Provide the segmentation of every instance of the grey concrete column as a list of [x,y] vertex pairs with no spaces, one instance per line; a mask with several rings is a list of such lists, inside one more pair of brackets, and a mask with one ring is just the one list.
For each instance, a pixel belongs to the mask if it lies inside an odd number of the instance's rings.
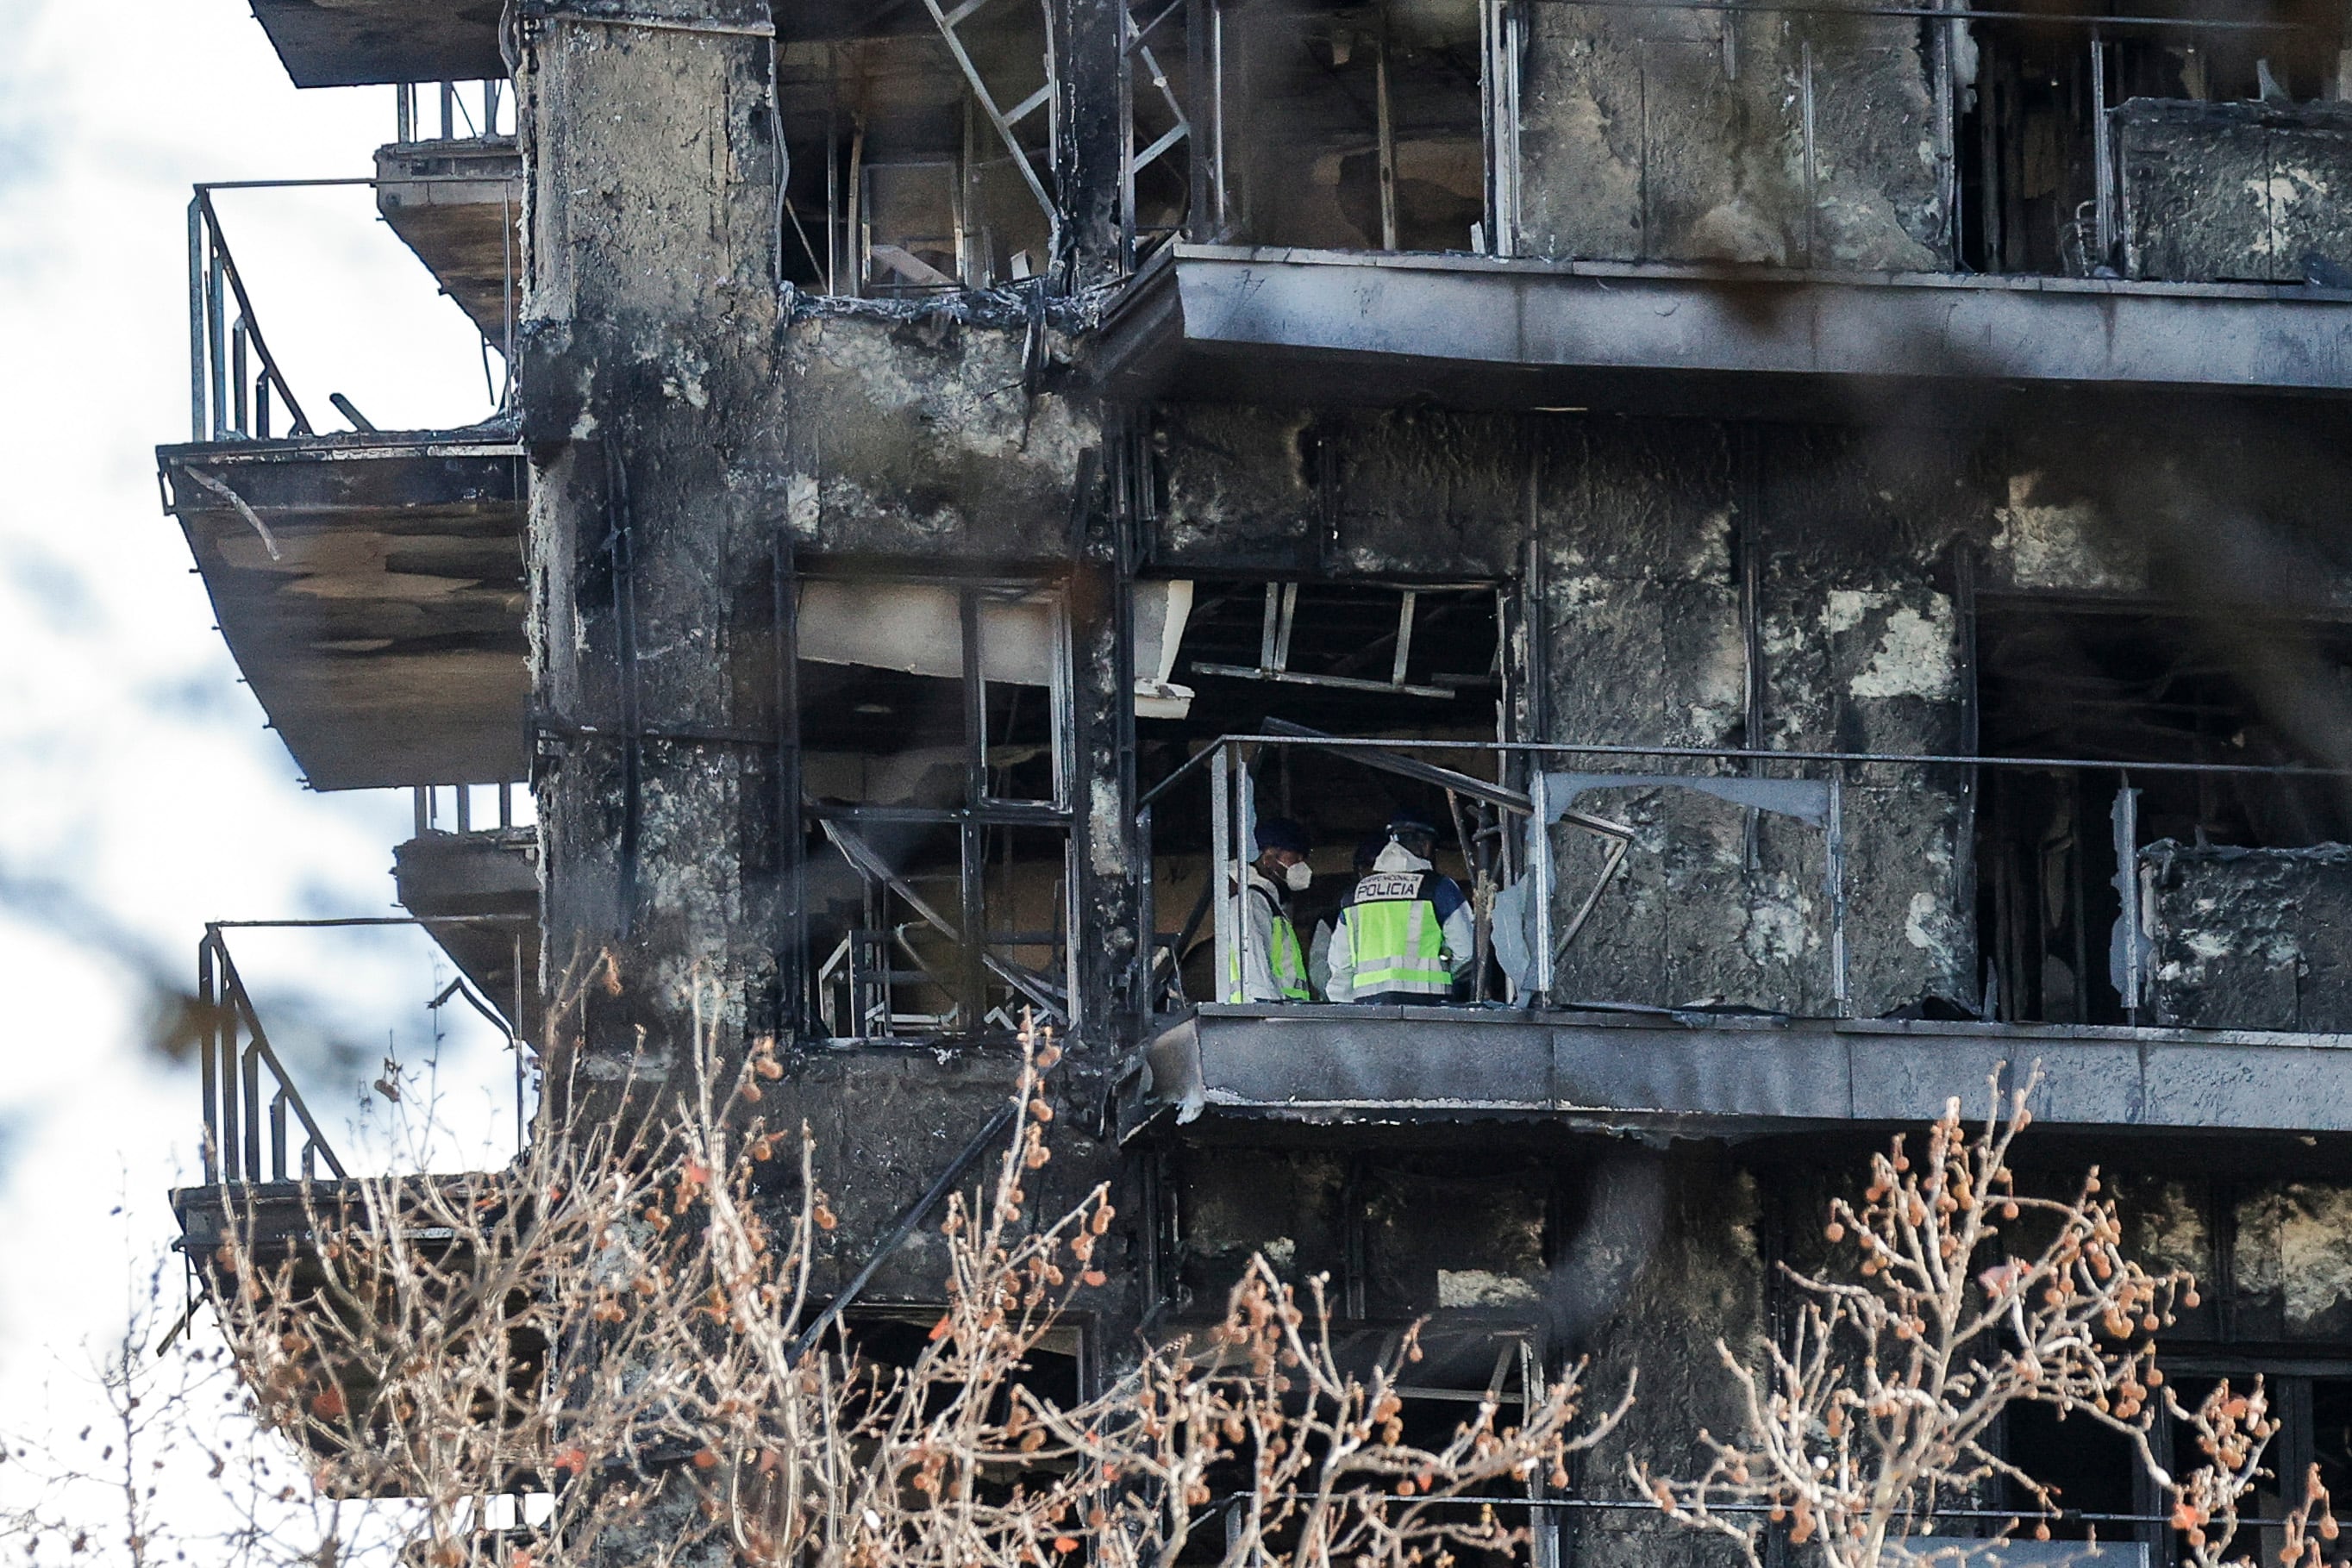
[[536,466],[530,527],[539,796],[546,850],[547,981],[558,991],[599,969],[618,985],[590,985],[573,1038],[585,1040],[592,1079],[641,1046],[656,1072],[691,1038],[698,994],[724,1040],[772,1022],[777,808],[772,770],[775,644],[770,582],[782,465],[771,455],[787,422],[774,371],[773,164],[766,43],[716,0],[703,16],[672,5],[686,26],[650,27],[557,16],[533,23],[529,47],[530,276],[520,359],[522,398]]

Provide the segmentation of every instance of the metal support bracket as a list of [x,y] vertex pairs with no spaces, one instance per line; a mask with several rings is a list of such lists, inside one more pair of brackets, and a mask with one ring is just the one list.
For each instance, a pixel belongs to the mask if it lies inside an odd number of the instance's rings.
[[[951,10],[943,9],[940,0],[923,0],[978,104],[998,133],[1014,164],[1052,227],[1057,250],[1061,214],[1043,175],[1022,144],[1017,128],[1038,110],[1051,107],[1058,96],[1058,76],[1053,44],[1051,10],[1044,7],[1046,45],[1044,54],[1044,84],[1008,110],[999,105],[957,29],[992,0],[963,0]],[[1050,160],[1054,136],[1049,130],[1047,140]]]
[[1267,583],[1261,638],[1260,663],[1255,668],[1195,661],[1191,667],[1199,674],[1273,683],[1451,700],[1461,695],[1450,687],[1406,683],[1404,678],[1411,655],[1420,589],[1402,589],[1391,677],[1388,681],[1290,671],[1288,665],[1297,610],[1297,583]]

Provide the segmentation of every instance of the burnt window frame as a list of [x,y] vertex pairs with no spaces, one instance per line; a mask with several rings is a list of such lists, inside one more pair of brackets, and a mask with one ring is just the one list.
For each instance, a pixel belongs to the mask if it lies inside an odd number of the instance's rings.
[[[1994,765],[1972,769],[1968,834],[1980,967],[1994,983],[1991,1016],[2005,1023],[2137,1025],[2151,1004],[2149,850],[2169,841],[2187,853],[2292,852],[2352,841],[2352,827],[2305,769],[2327,765],[2321,749],[2300,742],[2249,681],[2253,667],[2221,629],[2176,601],[2147,593],[2090,593],[2014,588],[1968,593],[1968,750]],[[2339,616],[2284,606],[2258,622],[2317,668],[2352,670],[2352,628]],[[2237,769],[2221,776],[2167,773],[2175,763]],[[2118,673],[2119,660],[2145,658],[2147,674]],[[2125,897],[2117,869],[2129,862],[2134,896]],[[2126,944],[2121,969],[2109,955],[2118,932]],[[2075,760],[2042,768],[2030,759],[2056,754]]]
[[[992,973],[1015,994],[1011,1005],[1027,1005],[1038,1022],[1069,1033],[1084,1021],[1077,963],[1078,893],[1075,860],[1075,671],[1069,597],[1065,584],[1042,577],[937,577],[837,570],[794,571],[786,581],[789,674],[783,694],[789,743],[798,758],[803,742],[801,588],[813,581],[951,590],[958,597],[963,760],[961,799],[946,808],[818,800],[799,790],[799,768],[793,768],[802,861],[795,873],[804,891],[790,899],[791,945],[803,1030],[824,1041],[850,1044],[1008,1037],[1013,1030],[990,1027]],[[866,889],[870,911],[877,898],[907,897],[903,876],[864,840],[865,826],[952,828],[958,838],[957,899],[953,917],[952,1027],[897,1030],[888,1002],[890,975],[863,980],[852,958],[845,1033],[827,1021],[832,954],[819,955],[812,945],[804,877],[811,846],[820,843],[846,862]],[[988,687],[982,606],[990,598],[1044,604],[1051,625],[1047,691],[1053,790],[1047,800],[1005,799],[994,793],[988,763]],[[992,931],[987,910],[988,843],[991,832],[1024,831],[1058,834],[1061,847],[1058,977],[1021,971],[1030,987],[1004,973],[1010,961],[991,962]],[[860,987],[878,984],[883,1000],[880,1030],[867,1028],[872,1009],[860,1003]],[[854,927],[844,938],[855,956],[861,933]]]
[[[1521,574],[1404,576],[1172,568],[1138,576],[1137,581],[1182,580],[1191,591],[1181,634],[1166,647],[1164,677],[1192,703],[1216,690],[1193,685],[1200,679],[1244,683],[1238,690],[1297,690],[1370,702],[1399,695],[1458,702],[1492,684],[1495,747],[1530,738],[1529,691],[1534,682],[1517,628],[1529,616],[1528,581]],[[1266,746],[1226,748],[1212,760],[1196,786],[1206,808],[1195,821],[1160,803],[1169,779],[1197,763],[1197,753],[1167,758],[1171,772],[1144,789],[1136,822],[1141,865],[1138,992],[1153,1011],[1227,1001],[1226,977],[1242,962],[1246,924],[1241,869],[1251,862],[1256,822],[1266,814],[1290,815],[1289,765],[1301,753],[1283,744],[1285,730],[1270,727]],[[1333,600],[1363,601],[1378,608],[1395,632],[1342,652],[1339,669],[1293,669],[1294,640],[1304,590],[1326,600],[1303,606],[1307,615],[1334,611]],[[1492,645],[1484,671],[1426,672],[1419,681],[1409,679],[1419,639],[1467,605],[1486,615]],[[1159,929],[1160,859],[1179,860],[1188,830],[1204,845],[1205,878],[1191,912],[1171,932]],[[1247,664],[1204,658],[1196,641],[1213,613],[1237,603],[1252,633],[1234,657],[1255,659]],[[1321,738],[1357,737],[1371,751],[1412,752],[1416,733],[1382,734],[1380,726],[1316,715],[1316,722],[1338,727]],[[1493,868],[1500,888],[1528,874],[1519,833],[1482,831],[1477,842],[1493,836]],[[1256,728],[1258,719],[1223,716],[1192,733],[1199,742]],[[1211,982],[1202,996],[1192,996],[1184,977],[1187,956],[1208,962]],[[1342,749],[1316,755],[1339,757],[1380,777],[1393,770]],[[1355,660],[1375,653],[1370,668],[1388,671],[1384,682],[1349,673]],[[1139,734],[1135,745],[1139,758],[1174,737]],[[1465,888],[1475,875],[1476,857],[1464,854]],[[1276,788],[1276,804],[1261,807],[1259,790]],[[1302,662],[1329,656],[1299,648]],[[1299,727],[1287,735],[1312,737],[1318,731]],[[1352,881],[1327,865],[1323,875]],[[1514,779],[1526,770],[1514,759]]]

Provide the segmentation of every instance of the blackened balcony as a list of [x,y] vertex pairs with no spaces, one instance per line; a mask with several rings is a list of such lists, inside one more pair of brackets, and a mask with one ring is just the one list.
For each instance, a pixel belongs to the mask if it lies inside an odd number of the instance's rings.
[[[1910,1121],[2042,1068],[2041,1117],[2072,1128],[2305,1134],[2352,1129],[2352,993],[2335,987],[2328,934],[2352,889],[2352,862],[2333,842],[2197,847],[2210,834],[2246,838],[2268,792],[2287,800],[2331,777],[2319,767],[1610,746],[1506,746],[1417,735],[1339,737],[1276,722],[1264,734],[1214,737],[1144,795],[1151,1028],[1122,1085],[1120,1124],[1129,1137],[1231,1123],[1315,1125],[1528,1119],[1678,1135],[1746,1137],[1827,1124]],[[1475,921],[1471,952],[1446,952],[1454,990],[1424,1005],[1351,1001],[1342,971],[1340,902],[1400,807],[1436,826],[1433,873],[1455,880]],[[1236,979],[1262,967],[1238,875],[1256,856],[1255,823],[1277,814],[1304,820],[1315,881],[1288,902],[1315,1000],[1271,1000]],[[2011,841],[2053,801],[2079,813],[2058,864],[2049,837]],[[2294,950],[2311,954],[2284,1009],[2263,979]],[[1228,678],[1315,680],[1296,657],[1284,669],[1225,670]]]
[[1638,413],[1853,419],[1906,401],[1946,416],[1989,417],[2044,394],[2092,392],[2109,399],[2178,393],[2340,396],[2352,390],[2352,291],[2296,284],[2138,282],[2116,278],[1984,277],[1930,272],[1864,276],[1671,263],[1508,260],[1466,256],[1391,256],[1185,244],[1162,252],[1129,286],[1104,327],[1103,371],[1123,395],[1223,401],[1607,409]]
[[308,0],[256,0],[253,9],[294,83],[299,87],[331,87],[392,83],[458,81],[505,77],[498,33],[500,8],[496,5],[452,5],[446,0],[361,0],[358,4]]
[[1538,1119],[1595,1130],[1641,1130],[1685,1137],[1745,1138],[1857,1123],[1895,1124],[1934,1116],[1949,1099],[1979,1104],[1991,1082],[2016,1087],[2037,1064],[2044,1076],[2033,1107],[2043,1124],[2080,1131],[2314,1134],[2352,1130],[2352,1035],[1944,1021],[1730,1018],[1701,1011],[1640,1014],[1428,1008],[1204,1005],[1168,1027],[1151,1042],[1124,1112],[1127,1134],[1235,1121],[1307,1124]]
[[[528,668],[521,614],[526,461],[509,415],[460,429],[381,431],[341,392],[298,394],[263,328],[257,293],[231,248],[211,187],[199,188],[189,210],[191,440],[157,451],[166,507],[180,522],[232,653],[311,786],[323,789],[514,781],[525,777]],[[481,181],[414,172],[376,191],[380,200],[447,189],[480,196]],[[482,331],[505,331],[504,285]],[[324,183],[370,187],[367,179]]]

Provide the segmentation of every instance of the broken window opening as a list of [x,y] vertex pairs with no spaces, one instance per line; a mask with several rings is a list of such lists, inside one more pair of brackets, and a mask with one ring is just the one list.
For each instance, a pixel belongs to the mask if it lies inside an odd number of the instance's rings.
[[[2331,1498],[2352,1496],[2352,1376],[2313,1377],[2308,1387],[2308,1462],[2318,1466],[2318,1481]],[[2293,1476],[2299,1471],[2292,1468],[2281,1472]]]
[[[2057,603],[2022,600],[1988,602],[1979,612],[1980,740],[1986,755],[2264,766],[2317,766],[2326,759],[2294,727],[2311,713],[2302,682],[2336,690],[2352,685],[2352,631],[2291,621],[2217,624],[2144,603]],[[2352,840],[2352,808],[2337,780],[2297,775],[2137,772],[2119,766],[2115,771],[1984,768],[1977,819],[1978,912],[1982,957],[1997,1018],[2009,1021],[2117,1024],[2130,1019],[2135,1001],[2117,982],[2114,936],[2127,913],[2118,885],[2117,793],[2133,789],[2129,822],[2135,885],[2155,848],[2293,851]]]
[[[831,1343],[847,1347],[867,1367],[892,1370],[912,1367],[934,1342],[929,1337],[946,1309],[945,1302],[860,1302],[843,1312],[839,1329],[831,1335]],[[1046,1331],[1042,1343],[1027,1356],[1016,1385],[1063,1408],[1073,1407],[1087,1396],[1085,1323],[1075,1317]],[[988,1418],[1000,1420],[1006,1412],[995,1408]],[[942,1388],[939,1396],[948,1398],[951,1391]],[[1000,1402],[1010,1395],[1009,1388],[998,1396]]]
[[1171,1263],[1163,1310],[1183,1322],[1219,1311],[1255,1258],[1263,1258],[1286,1280],[1328,1274],[1335,1326],[1397,1331],[1417,1322],[1433,1324],[1424,1357],[1407,1381],[1436,1386],[1475,1388],[1487,1385],[1498,1336],[1517,1342],[1544,1317],[1544,1282],[1560,1250],[1555,1233],[1559,1218],[1580,1224],[1586,1206],[1568,1200],[1582,1167],[1574,1155],[1509,1149],[1470,1154],[1395,1149],[1344,1153],[1332,1148],[1219,1147],[1179,1151],[1160,1193],[1161,1249]]
[[[2265,1169],[2241,1148],[2189,1162],[2142,1164],[2116,1150],[2067,1143],[2013,1168],[2019,1194],[2069,1202],[2081,1192],[2085,1160],[2097,1159],[2105,1192],[2116,1200],[2125,1248],[2153,1270],[2183,1269],[2194,1274],[2202,1298],[2165,1329],[2158,1358],[2173,1393],[2192,1408],[2220,1376],[2243,1393],[2260,1375],[2280,1427],[2264,1458],[2265,1468],[2297,1483],[2315,1460],[2326,1483],[2352,1475],[2352,1368],[2337,1338],[2342,1303],[2330,1306],[2328,1324],[2308,1323],[2287,1347],[2275,1228],[2280,1213],[2261,1200],[2277,1176],[2307,1176],[2309,1157]],[[1988,1436],[1989,1448],[2037,1480],[2055,1487],[2062,1516],[2049,1521],[2055,1540],[2077,1542],[2095,1536],[2121,1563],[2169,1568],[2179,1561],[2164,1521],[2170,1511],[2126,1438],[2079,1412],[2065,1417],[2053,1406],[2022,1402],[2009,1406]],[[1819,1224],[1830,1198],[1857,1193],[1863,1178],[1855,1163],[1875,1138],[1859,1131],[1842,1153],[1800,1136],[1750,1167],[1770,1200],[1767,1247],[1775,1263],[1801,1274],[1834,1278],[1841,1267]],[[1990,1477],[1979,1488],[1936,1498],[1928,1533],[1912,1541],[1919,1551],[2011,1527],[2011,1539],[2030,1542],[2040,1511],[2029,1490]],[[2263,1519],[2273,1521],[2300,1496],[2268,1488],[2242,1510],[2248,1528],[2230,1555],[2253,1557]],[[2047,1217],[2027,1214],[2003,1234],[2006,1249],[2029,1255],[2055,1237]],[[2205,1460],[2189,1442],[2167,1451],[2178,1431],[2151,1433],[2156,1459],[2176,1477]],[[1793,1297],[1767,1308],[1784,1326]],[[2268,1267],[2242,1273],[2248,1257],[2267,1255]],[[2309,1252],[2301,1266],[2326,1270],[2325,1260]]]
[[[1172,1151],[1150,1215],[1157,1254],[1171,1264],[1156,1320],[1164,1331],[1210,1322],[1256,1257],[1287,1281],[1327,1275],[1333,1354],[1342,1368],[1364,1376],[1396,1351],[1407,1328],[1418,1324],[1420,1358],[1405,1365],[1398,1385],[1405,1441],[1441,1448],[1476,1403],[1490,1396],[1503,1408],[1502,1426],[1564,1364],[1549,1334],[1548,1275],[1560,1260],[1558,1218],[1580,1215],[1584,1204],[1564,1202],[1580,1158],[1559,1149],[1470,1155],[1391,1150],[1378,1154],[1224,1145]],[[1217,1499],[1244,1488],[1247,1452],[1207,1479]],[[1538,1563],[1549,1562],[1553,1521],[1539,1513]],[[1549,1496],[1544,1477],[1531,1477],[1525,1496]]]
[[[1168,668],[1197,694],[1187,716],[1167,716],[1139,706],[1137,745],[1142,777],[1166,777],[1223,734],[1258,731],[1395,741],[1501,739],[1505,719],[1499,589],[1494,584],[1380,585],[1368,583],[1209,580],[1192,584],[1192,610]],[[1313,883],[1290,900],[1289,914],[1316,995],[1326,994],[1318,972],[1342,901],[1385,841],[1387,825],[1401,810],[1418,811],[1435,831],[1434,869],[1475,899],[1483,878],[1489,894],[1515,871],[1513,842],[1496,806],[1466,789],[1450,790],[1426,768],[1465,770],[1502,783],[1504,758],[1433,753],[1418,778],[1384,765],[1411,758],[1405,745],[1355,752],[1285,745],[1250,748],[1238,764],[1247,776],[1245,817],[1293,819],[1308,834]],[[1231,925],[1213,895],[1221,819],[1229,841],[1248,843],[1249,824],[1221,817],[1209,789],[1174,789],[1152,807],[1153,1005],[1227,998],[1232,977],[1220,977],[1214,932]],[[1502,978],[1481,965],[1462,984],[1465,998],[1503,996]]]
[[1193,119],[1203,108],[1213,120],[1220,81],[1213,63],[1202,82],[1193,68],[1203,51],[1193,47],[1192,32],[1201,31],[1203,49],[1218,48],[1221,34],[1216,19],[1204,16],[1200,0],[1119,0],[1129,114],[1122,153],[1121,195],[1123,261],[1129,271],[1159,246],[1182,236],[1193,224],[1195,193],[1216,179],[1209,162],[1220,154],[1216,144],[1196,145]]
[[807,868],[813,1022],[837,1040],[1012,1035],[1030,1018],[1066,1030],[1077,1021],[1069,846],[1071,717],[1067,617],[1059,593],[1034,585],[805,580],[797,611],[802,767],[811,853]]
[[2177,27],[2110,30],[1998,18],[1971,21],[1955,77],[1960,262],[1967,269],[1992,273],[2123,277],[2185,281],[2305,281],[2315,254],[2322,267],[2352,265],[2315,224],[2243,200],[2247,179],[2267,180],[2273,136],[2302,149],[2279,167],[2326,159],[2341,134],[2326,101],[2343,98],[2337,53],[2342,21],[2310,5],[2282,19],[2296,26],[2242,31]]
[[1222,193],[1215,230],[1238,243],[1341,249],[1474,252],[1489,249],[1485,14],[1477,3],[1435,5],[1400,3],[1332,6],[1224,5],[1218,9],[1212,76],[1222,156],[1211,163],[1212,199]]
[[[2173,1394],[2184,1407],[2194,1412],[2225,1379],[2236,1394],[2250,1390],[2256,1377],[2261,1376],[2273,1417],[2281,1423],[2266,1455],[2265,1471],[2238,1504],[2240,1530],[2232,1551],[2263,1563],[2280,1563],[2284,1557],[2283,1520],[2300,1499],[2312,1446],[2311,1410],[2313,1383],[2306,1378],[2267,1376],[2252,1366],[2227,1375],[2174,1376]],[[2168,1417],[2152,1435],[2158,1462],[2176,1475],[2210,1461],[2200,1449],[2195,1429],[2186,1423]],[[2176,1532],[2164,1531],[2156,1557],[2165,1567],[2194,1562],[2194,1556]]]
[[992,287],[1042,275],[1054,255],[1050,192],[1055,138],[1054,75],[1042,10],[1033,0],[993,0],[945,32],[912,6],[879,35],[842,41],[778,43],[778,89],[791,163],[782,235],[784,276],[793,285],[817,294],[901,298]]
[[[2260,1357],[2189,1354],[2172,1375],[2173,1392],[2183,1406],[2194,1410],[2224,1378],[2234,1393],[2250,1391],[2260,1377],[2273,1418],[2280,1424],[2264,1456],[2267,1473],[2239,1504],[2240,1531],[2232,1552],[2257,1561],[2277,1562],[2284,1543],[2284,1520],[2303,1500],[2303,1479],[2316,1462],[2324,1486],[2352,1479],[2352,1379],[2308,1373]],[[2192,1555],[2179,1532],[2159,1521],[2162,1500],[2124,1438],[2079,1416],[2065,1422],[2049,1406],[2023,1404],[2004,1414],[2002,1456],[2039,1480],[2054,1486],[2066,1516],[2051,1522],[2052,1535],[2060,1540],[2096,1539],[2137,1549],[2141,1561],[2164,1568],[2188,1563]],[[2167,1418],[2149,1434],[2156,1463],[2176,1476],[2207,1461],[2186,1424]],[[2030,1511],[2032,1500],[2013,1484],[2002,1486],[1999,1508]]]
[[[2006,1459],[2051,1490],[2064,1516],[2047,1521],[2053,1540],[2131,1541],[2143,1528],[2115,1521],[2149,1511],[2138,1479],[2139,1468],[2128,1439],[2079,1414],[2069,1418],[2051,1406],[2019,1402],[2003,1413],[1999,1447]],[[2013,1483],[2004,1482],[1995,1489],[2002,1495],[1995,1506],[2030,1513],[2037,1511],[2032,1496]]]
[[[1471,1407],[1491,1396],[1499,1409],[1497,1427],[1515,1423],[1526,1401],[1526,1389],[1542,1378],[1541,1364],[1523,1353],[1521,1341],[1478,1335],[1473,1372],[1458,1385],[1439,1385],[1425,1369],[1430,1344],[1451,1338],[1442,1331],[1424,1330],[1415,1344],[1423,1351],[1423,1364],[1408,1364],[1414,1381],[1394,1385],[1401,1445],[1442,1453],[1472,1415]],[[1244,1560],[1237,1552],[1261,1456],[1254,1434],[1246,1434],[1204,1468],[1200,1479],[1208,1494],[1204,1516],[1172,1563],[1179,1568],[1203,1568]],[[1467,1568],[1507,1568],[1524,1563],[1553,1568],[1559,1563],[1559,1512],[1486,1500],[1517,1492],[1534,1501],[1553,1494],[1540,1473],[1521,1483],[1505,1479],[1483,1490],[1480,1500],[1433,1499],[1424,1507],[1440,1516],[1490,1516],[1507,1529],[1526,1529],[1530,1538],[1524,1551],[1487,1552],[1454,1543],[1443,1560]],[[1370,1385],[1375,1369],[1401,1351],[1402,1333],[1374,1330],[1334,1335],[1333,1358],[1343,1373]],[[1263,1539],[1264,1553],[1245,1560],[1268,1563],[1306,1560],[1298,1518],[1271,1521]],[[1323,1452],[1323,1439],[1294,1435],[1307,1446],[1312,1465]]]

